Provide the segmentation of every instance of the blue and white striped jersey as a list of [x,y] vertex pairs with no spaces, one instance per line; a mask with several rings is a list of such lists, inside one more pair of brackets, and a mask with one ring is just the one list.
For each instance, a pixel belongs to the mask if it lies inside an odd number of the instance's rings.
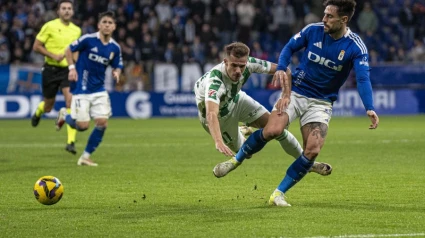
[[120,46],[112,38],[107,44],[103,44],[100,38],[99,32],[95,33],[84,35],[70,45],[71,52],[79,52],[78,59],[76,63],[76,68],[78,75],[78,82],[71,82],[71,92],[74,94],[88,94],[105,91],[104,83],[105,79],[105,73],[108,66],[110,65],[114,68],[118,68],[122,69],[123,65]]
[[332,102],[337,100],[339,90],[346,80],[352,68],[354,68],[359,92],[366,110],[373,110],[373,105],[372,90],[369,75],[368,51],[365,45],[359,36],[348,29],[345,35],[339,39],[335,40],[329,34],[324,32],[324,28],[323,23],[314,23],[307,26],[298,33],[294,35],[282,51],[279,59],[278,70],[285,70],[289,64],[293,53],[305,48],[299,65],[293,73],[292,78],[292,91],[296,92],[307,97],[320,99]]

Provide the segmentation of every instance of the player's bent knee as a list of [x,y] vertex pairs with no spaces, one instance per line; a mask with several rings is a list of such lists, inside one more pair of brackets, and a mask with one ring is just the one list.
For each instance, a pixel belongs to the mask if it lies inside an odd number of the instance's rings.
[[284,131],[284,128],[268,127],[267,127],[263,129],[263,135],[266,140],[269,140],[274,139],[281,135]]
[[108,122],[107,119],[102,118],[99,118],[95,119],[96,128],[97,127],[101,127],[106,128],[108,123],[106,122]]
[[77,126],[76,127],[77,131],[84,131],[88,129],[89,127],[89,122],[77,122]]

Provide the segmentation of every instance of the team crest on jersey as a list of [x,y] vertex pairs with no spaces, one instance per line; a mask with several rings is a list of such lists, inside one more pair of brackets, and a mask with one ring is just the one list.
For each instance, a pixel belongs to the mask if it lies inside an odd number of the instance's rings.
[[345,54],[345,51],[343,50],[341,50],[340,55],[339,53],[338,60],[340,60],[340,62],[343,58]]
[[217,91],[212,89],[210,89],[208,93],[208,97],[211,98],[216,99],[216,95]]
[[114,56],[114,52],[111,52],[109,58],[109,60],[112,60]]

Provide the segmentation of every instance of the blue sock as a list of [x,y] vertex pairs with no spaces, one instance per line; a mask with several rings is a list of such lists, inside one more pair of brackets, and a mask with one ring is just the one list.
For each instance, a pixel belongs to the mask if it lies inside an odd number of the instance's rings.
[[312,166],[314,162],[309,160],[303,154],[298,158],[291,164],[287,170],[285,177],[279,185],[277,189],[284,193],[290,189],[292,187],[306,175]]
[[67,114],[65,118],[65,120],[68,125],[74,129],[76,129],[77,125],[76,127],[76,120],[71,118],[71,115],[69,114]]
[[265,146],[267,142],[264,138],[262,134],[263,129],[259,129],[249,136],[237,153],[235,157],[238,162],[242,163],[245,158],[250,157],[250,156],[259,151]]
[[89,138],[85,151],[91,154],[93,153],[98,146],[102,140],[106,127],[98,127],[96,126],[93,130]]

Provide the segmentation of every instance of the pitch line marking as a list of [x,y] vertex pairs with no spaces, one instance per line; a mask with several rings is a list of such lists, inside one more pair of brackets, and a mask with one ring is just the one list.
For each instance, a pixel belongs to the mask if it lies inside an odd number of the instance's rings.
[[409,234],[370,234],[352,235],[348,235],[330,236],[320,236],[304,237],[307,238],[366,238],[385,237],[414,237],[425,236],[425,233],[411,233]]

